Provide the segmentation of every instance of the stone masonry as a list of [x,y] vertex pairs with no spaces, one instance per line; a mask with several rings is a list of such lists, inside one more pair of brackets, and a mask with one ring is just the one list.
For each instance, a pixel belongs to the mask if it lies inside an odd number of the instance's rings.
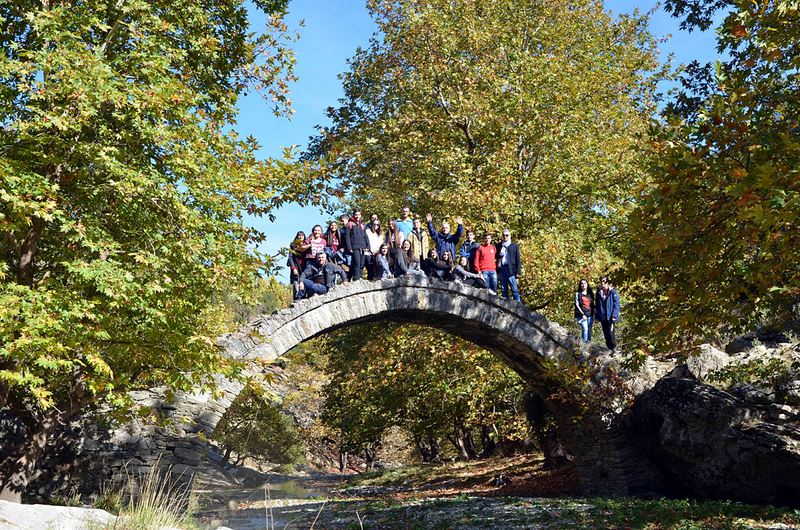
[[[377,321],[410,322],[438,328],[482,346],[502,359],[547,400],[549,390],[545,366],[553,361],[572,359],[598,366],[614,364],[606,349],[592,345],[581,348],[580,340],[562,327],[531,311],[521,303],[504,300],[488,292],[455,282],[443,282],[421,277],[406,276],[400,278],[375,282],[359,281],[336,286],[327,294],[296,302],[289,308],[254,318],[238,332],[221,337],[217,343],[229,357],[240,359],[274,360],[302,342],[335,329]],[[89,432],[83,436],[87,446],[76,449],[76,453],[95,455],[89,459],[102,462],[106,482],[124,482],[124,476],[137,476],[154,466],[169,467],[174,475],[191,477],[204,465],[206,478],[211,470],[223,482],[226,478],[220,466],[209,467],[208,445],[204,442],[243,387],[238,383],[220,379],[217,395],[177,393],[170,401],[159,388],[134,394],[137,402],[149,406],[163,421],[158,425],[136,421],[110,434],[110,440],[104,444],[93,443]],[[625,494],[645,493],[659,489],[657,475],[615,424],[597,417],[586,418],[576,423],[568,411],[554,409],[569,449],[574,456],[586,491]]]

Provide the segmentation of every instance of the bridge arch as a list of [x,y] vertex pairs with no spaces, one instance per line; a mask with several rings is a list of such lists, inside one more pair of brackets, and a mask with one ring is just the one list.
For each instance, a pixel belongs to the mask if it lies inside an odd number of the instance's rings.
[[[581,347],[580,339],[518,302],[504,300],[484,289],[478,289],[455,282],[444,282],[423,277],[406,276],[377,282],[359,281],[337,286],[325,295],[298,301],[288,308],[266,315],[257,316],[237,332],[220,337],[218,344],[230,358],[274,360],[302,342],[336,329],[378,321],[410,322],[441,329],[470,341],[491,351],[518,373],[530,385],[546,397],[548,379],[545,366],[547,360],[580,354],[580,360],[597,366],[615,362],[605,349],[592,345]],[[173,473],[191,475],[205,460],[202,440],[211,435],[217,424],[242,389],[242,383],[220,379],[218,396],[205,393],[177,393],[169,402],[155,389],[138,396],[138,401],[151,407],[172,422],[167,428],[138,425],[116,436],[116,443],[124,449],[119,453],[146,465],[170,466]],[[610,422],[598,415],[587,415],[575,421],[572,410],[555,410],[560,432],[575,458],[584,491],[591,493],[632,494],[659,490],[658,471],[627,437],[625,426],[621,421]]]
[[[519,302],[505,300],[484,289],[479,289],[456,282],[445,282],[414,275],[394,279],[374,282],[360,281],[336,286],[328,294],[298,301],[289,308],[254,318],[239,332],[222,337],[218,342],[230,357],[273,360],[304,341],[333,330],[365,323],[388,321],[419,324],[440,329],[474,343],[491,351],[529,382],[541,376],[542,361],[571,354],[581,349],[580,341],[562,327],[533,312]],[[602,349],[592,346],[586,353],[598,356]]]

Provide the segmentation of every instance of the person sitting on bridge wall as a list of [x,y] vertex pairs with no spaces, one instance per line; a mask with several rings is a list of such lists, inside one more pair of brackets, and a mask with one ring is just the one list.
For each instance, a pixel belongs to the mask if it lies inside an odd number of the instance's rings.
[[320,295],[325,294],[336,284],[336,275],[340,276],[343,282],[347,282],[347,277],[343,269],[339,266],[333,263],[328,262],[325,252],[321,252],[316,256],[316,260],[308,264],[302,274],[300,275],[295,296],[298,299],[315,295]]
[[467,257],[462,255],[459,260],[453,271],[457,281],[459,281],[467,285],[478,288],[488,288],[483,278],[480,274],[474,273],[469,270],[469,262]]
[[422,263],[421,268],[428,277],[441,280],[444,280],[446,275],[449,273],[449,265],[443,261],[439,259],[438,251],[435,248],[431,248],[428,252],[428,256]]
[[394,278],[392,270],[392,265],[390,264],[389,247],[386,243],[380,245],[378,253],[374,256],[374,266],[373,279],[378,280],[390,279]]
[[456,232],[453,234],[450,233],[450,224],[446,221],[442,222],[442,229],[439,233],[435,229],[432,221],[433,217],[431,213],[426,214],[428,231],[436,247],[439,256],[444,256],[445,251],[450,251],[452,257],[456,255],[456,246],[459,242],[463,233],[463,228],[461,216],[456,217],[456,221],[458,225]]

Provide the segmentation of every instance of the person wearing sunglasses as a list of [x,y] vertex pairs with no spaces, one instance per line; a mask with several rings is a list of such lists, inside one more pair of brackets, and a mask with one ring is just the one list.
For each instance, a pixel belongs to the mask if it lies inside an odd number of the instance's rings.
[[521,262],[519,249],[516,243],[512,242],[510,231],[506,228],[502,233],[502,241],[498,248],[497,254],[498,258],[498,265],[497,269],[499,285],[502,290],[502,294],[505,299],[509,299],[509,287],[514,301],[521,301],[518,286],[517,277],[521,270]]

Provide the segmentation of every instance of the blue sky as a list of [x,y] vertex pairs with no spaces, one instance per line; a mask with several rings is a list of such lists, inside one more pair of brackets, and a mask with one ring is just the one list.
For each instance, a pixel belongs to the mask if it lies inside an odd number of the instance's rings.
[[[335,106],[342,95],[341,84],[337,76],[347,69],[347,59],[353,55],[358,46],[365,47],[376,26],[367,13],[364,0],[290,0],[288,24],[300,32],[300,40],[293,45],[296,56],[296,73],[299,79],[292,87],[291,97],[295,114],[291,120],[273,117],[268,104],[257,95],[248,96],[241,101],[239,121],[236,128],[242,135],[253,135],[262,146],[260,154],[264,157],[282,157],[282,147],[294,145],[304,148],[310,136],[315,135],[315,125],[327,125],[325,108]],[[650,31],[658,37],[672,36],[661,46],[663,57],[673,53],[676,64],[694,60],[709,61],[716,57],[714,33],[682,32],[678,27],[679,22],[660,9],[651,18]],[[267,233],[268,239],[262,249],[272,255],[288,244],[298,229],[308,232],[314,224],[325,224],[329,218],[316,209],[290,205],[276,211],[276,220],[254,219],[253,225]],[[656,0],[606,0],[607,8],[614,13],[631,12],[635,7],[647,12],[656,4]],[[286,281],[285,271],[278,278]],[[299,27],[299,20],[304,20],[304,27]]]

